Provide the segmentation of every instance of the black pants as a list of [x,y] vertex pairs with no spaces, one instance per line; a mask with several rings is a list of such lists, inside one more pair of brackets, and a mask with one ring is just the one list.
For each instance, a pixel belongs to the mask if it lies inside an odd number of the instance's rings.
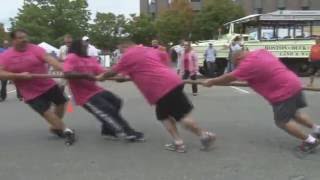
[[110,92],[104,91],[92,97],[83,107],[85,109],[96,117],[102,124],[102,133],[104,134],[115,135],[119,133],[123,133],[129,134],[135,131],[130,127],[129,123],[120,115],[120,112],[122,104],[122,100]]
[[[7,96],[7,88],[8,80],[1,80],[1,85],[0,96],[0,100],[5,100]],[[17,98],[19,99],[23,98],[22,97],[19,92],[20,91],[16,90],[17,92]]]
[[[195,75],[191,75],[190,71],[185,71],[183,76],[183,80],[189,79],[190,78],[192,80],[196,80],[197,78],[197,76]],[[193,84],[192,87],[192,93],[198,93],[198,86],[195,84]]]
[[216,72],[216,63],[214,62],[206,62],[208,71],[208,77],[212,77],[211,78],[215,76]]

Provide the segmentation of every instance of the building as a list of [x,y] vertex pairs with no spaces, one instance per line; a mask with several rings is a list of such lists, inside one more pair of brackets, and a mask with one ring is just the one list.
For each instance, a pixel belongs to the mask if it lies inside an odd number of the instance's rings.
[[[170,5],[173,0],[140,0],[140,13],[143,14],[150,14],[155,17],[156,17],[163,11],[167,10],[170,6]],[[189,0],[192,8],[195,11],[200,11],[202,6],[203,0]]]
[[[320,0],[232,0],[242,6],[246,14],[265,13],[273,12],[277,10],[320,10]],[[170,4],[173,0],[140,0],[140,12],[143,14],[149,13],[156,17],[160,14],[159,13],[169,8]],[[194,11],[200,11],[203,5],[205,0],[189,0]]]
[[243,8],[245,11],[247,15],[252,14],[256,14],[267,13],[272,12],[278,10],[320,10],[320,1],[318,0],[235,0],[235,3],[236,2],[243,6]]

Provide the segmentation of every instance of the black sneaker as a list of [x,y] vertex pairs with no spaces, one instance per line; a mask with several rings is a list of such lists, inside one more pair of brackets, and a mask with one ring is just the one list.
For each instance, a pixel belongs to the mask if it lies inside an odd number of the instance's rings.
[[145,140],[145,138],[144,133],[135,131],[133,132],[127,133],[127,137],[126,135],[125,139],[131,142],[144,142]]
[[65,138],[65,135],[63,131],[61,130],[54,129],[50,129],[50,132],[54,135],[60,138]]
[[299,150],[302,152],[307,154],[310,153],[314,152],[319,145],[319,141],[317,141],[314,143],[309,143],[304,141],[299,147]]
[[312,135],[313,137],[318,139],[319,141],[320,139],[320,132],[316,132],[312,133]]
[[66,131],[64,132],[65,140],[65,144],[68,146],[70,146],[74,144],[76,140],[76,136],[74,131]]

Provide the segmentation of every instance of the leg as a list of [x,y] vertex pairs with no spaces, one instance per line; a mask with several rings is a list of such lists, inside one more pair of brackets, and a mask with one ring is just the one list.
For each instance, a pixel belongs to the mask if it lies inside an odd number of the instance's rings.
[[0,98],[3,102],[6,98],[7,96],[7,86],[8,80],[1,80],[1,89],[0,94]]
[[16,94],[18,99],[21,101],[23,100],[23,98],[18,89],[16,89]]
[[[192,89],[193,95],[197,95],[198,91],[198,87],[197,84],[193,84],[192,87]],[[196,80],[197,79],[197,75],[192,75],[191,78],[192,80]]]
[[297,138],[304,141],[305,140],[308,138],[308,134],[307,136],[303,131],[302,132],[299,128],[297,124],[293,121],[289,121],[288,123],[283,123],[279,122],[275,124],[280,128],[284,130],[289,134],[295,137],[296,138]]
[[42,115],[47,122],[51,125],[52,129],[56,130],[60,130],[62,131],[66,129],[65,125],[60,117],[56,114],[50,110],[45,111]]
[[65,114],[67,103],[65,103],[55,106],[54,111],[57,116],[62,119],[63,119],[63,118]]
[[196,135],[200,137],[201,137],[202,133],[204,132],[206,131],[204,131],[199,127],[195,121],[191,116],[192,115],[188,115],[182,119],[181,122],[181,123],[183,126],[184,127],[191,132]]
[[315,125],[307,114],[299,112],[297,112],[295,117],[295,121],[300,124],[306,127],[311,129],[311,127],[312,129]]
[[171,117],[167,119],[162,122],[164,126],[171,136],[173,138],[174,142],[179,142],[183,143],[183,141],[178,132],[178,130],[175,123],[172,122],[174,121]]

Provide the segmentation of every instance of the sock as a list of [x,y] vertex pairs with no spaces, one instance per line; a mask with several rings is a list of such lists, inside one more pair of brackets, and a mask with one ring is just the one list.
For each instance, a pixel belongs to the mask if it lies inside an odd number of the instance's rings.
[[313,128],[313,132],[318,133],[320,133],[320,126],[318,125],[314,125]]
[[305,142],[309,143],[313,143],[312,144],[316,142],[316,140],[312,135],[308,135],[308,137],[305,141]]
[[177,145],[183,145],[184,144],[183,140],[176,140],[173,142]]

